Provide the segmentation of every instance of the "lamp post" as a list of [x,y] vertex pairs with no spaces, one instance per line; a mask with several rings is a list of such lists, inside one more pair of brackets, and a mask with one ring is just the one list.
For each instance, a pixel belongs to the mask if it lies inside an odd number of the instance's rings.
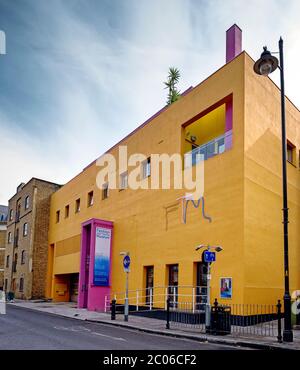
[[282,174],[283,196],[283,216],[284,238],[284,285],[285,289],[284,298],[284,325],[283,340],[286,342],[293,342],[293,335],[291,321],[291,299],[289,285],[289,265],[288,242],[288,222],[289,224],[288,215],[287,184],[287,170],[286,166],[287,158],[287,148],[286,129],[285,106],[284,60],[283,45],[283,39],[280,37],[279,44],[279,55],[280,61],[265,47],[260,59],[254,64],[254,70],[258,75],[267,76],[272,73],[278,68],[280,69],[281,91],[281,115],[282,137]]
[[[211,262],[207,262],[207,296],[205,310],[205,321],[206,331],[210,333],[211,321],[211,316],[210,293],[211,289],[210,285],[211,279],[211,266],[212,260]],[[195,248],[196,251],[200,250],[204,248],[209,252],[213,249],[217,252],[220,252],[224,249],[220,246],[201,245]]]

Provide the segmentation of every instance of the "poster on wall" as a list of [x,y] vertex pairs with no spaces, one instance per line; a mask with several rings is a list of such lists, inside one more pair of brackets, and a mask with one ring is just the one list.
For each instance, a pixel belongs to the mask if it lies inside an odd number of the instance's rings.
[[93,281],[95,286],[100,286],[105,287],[109,286],[110,264],[110,257],[111,235],[111,229],[100,227],[96,227],[95,248],[94,273],[94,277]]
[[220,293],[221,299],[232,299],[232,278],[221,278],[220,283]]

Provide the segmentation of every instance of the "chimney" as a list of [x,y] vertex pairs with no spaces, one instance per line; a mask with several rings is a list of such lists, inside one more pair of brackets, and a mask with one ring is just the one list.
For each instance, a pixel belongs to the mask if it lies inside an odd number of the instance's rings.
[[25,183],[21,183],[17,188],[17,193],[19,193],[25,185]]
[[242,31],[235,23],[232,27],[227,30],[226,35],[226,63],[228,63],[231,61],[238,55],[242,52]]

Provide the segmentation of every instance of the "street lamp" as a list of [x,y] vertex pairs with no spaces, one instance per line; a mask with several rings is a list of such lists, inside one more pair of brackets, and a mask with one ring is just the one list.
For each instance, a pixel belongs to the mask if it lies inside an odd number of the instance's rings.
[[[207,297],[205,317],[205,324],[207,332],[211,331],[210,330],[211,322],[211,315],[210,296],[210,291],[211,271],[211,262],[207,262]],[[215,250],[216,252],[220,252],[224,249],[220,246],[201,245],[195,248],[196,251],[200,250],[204,248],[208,251]]]
[[288,243],[288,215],[287,184],[287,171],[286,167],[287,155],[287,147],[285,115],[285,96],[284,73],[283,41],[281,37],[279,43],[279,50],[280,64],[277,58],[273,56],[271,52],[265,47],[260,59],[254,64],[254,70],[258,75],[267,76],[272,73],[278,68],[280,69],[281,91],[281,115],[282,137],[282,165],[283,197],[283,210],[284,244],[284,281],[285,285],[284,302],[284,325],[283,340],[286,342],[293,342],[293,335],[291,321],[291,298],[289,290],[289,266]]
[[[126,280],[125,297],[124,314],[124,321],[128,322],[129,310],[129,305],[128,288],[129,267],[130,263],[129,252],[120,252],[120,256],[124,256],[123,262],[124,268],[125,273],[126,271]],[[125,267],[124,263],[125,257],[128,257],[129,259],[129,263],[127,267]]]

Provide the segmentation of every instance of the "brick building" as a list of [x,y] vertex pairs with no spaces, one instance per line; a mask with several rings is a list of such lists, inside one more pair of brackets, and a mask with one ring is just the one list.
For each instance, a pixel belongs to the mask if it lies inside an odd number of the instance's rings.
[[16,298],[27,299],[41,298],[45,296],[45,285],[47,269],[48,239],[48,234],[50,203],[51,194],[60,188],[60,185],[35,178],[33,178],[26,184],[23,183],[18,186],[16,194],[9,200],[8,213],[6,245],[4,276],[4,284],[5,290],[14,292]]
[[0,205],[0,290],[3,290],[4,286],[4,267],[5,249],[6,237],[7,219],[8,207],[6,206]]

